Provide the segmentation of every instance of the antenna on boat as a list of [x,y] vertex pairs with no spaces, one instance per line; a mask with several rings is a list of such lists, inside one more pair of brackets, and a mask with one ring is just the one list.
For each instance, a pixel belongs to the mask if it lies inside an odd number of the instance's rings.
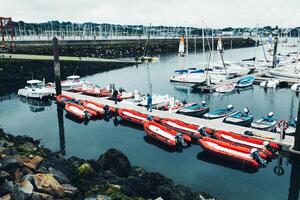
[[77,65],[74,71],[73,76],[75,75],[78,68],[78,67]]

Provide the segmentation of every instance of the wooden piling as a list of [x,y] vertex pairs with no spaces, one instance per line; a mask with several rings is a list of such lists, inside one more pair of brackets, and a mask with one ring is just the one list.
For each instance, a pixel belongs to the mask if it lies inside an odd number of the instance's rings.
[[58,40],[55,36],[53,39],[53,48],[54,64],[55,81],[55,83],[56,95],[60,95],[62,93],[61,82],[61,76],[59,58],[59,53]]

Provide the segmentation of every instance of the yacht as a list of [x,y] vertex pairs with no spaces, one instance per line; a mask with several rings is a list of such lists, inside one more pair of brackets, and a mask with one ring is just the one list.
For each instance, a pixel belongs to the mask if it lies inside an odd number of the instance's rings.
[[43,81],[37,80],[28,80],[27,82],[27,86],[24,88],[18,90],[18,94],[19,96],[23,96],[27,98],[32,98],[41,99],[50,97],[52,94],[51,90],[44,85]]

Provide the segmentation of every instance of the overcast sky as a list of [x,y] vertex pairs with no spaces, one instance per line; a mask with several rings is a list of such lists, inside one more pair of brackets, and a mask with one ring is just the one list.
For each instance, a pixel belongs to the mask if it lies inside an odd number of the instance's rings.
[[22,20],[28,22],[46,22],[52,20],[79,22],[113,23],[124,24],[142,24],[147,25],[151,22],[155,25],[184,25],[186,20],[188,25],[201,27],[203,24],[208,27],[226,27],[230,26],[237,27],[254,27],[258,24],[259,26],[270,25],[278,25],[281,27],[289,27],[300,26],[300,0],[204,0],[144,0],[71,0],[2,0],[0,8],[0,16],[12,16],[14,21]]

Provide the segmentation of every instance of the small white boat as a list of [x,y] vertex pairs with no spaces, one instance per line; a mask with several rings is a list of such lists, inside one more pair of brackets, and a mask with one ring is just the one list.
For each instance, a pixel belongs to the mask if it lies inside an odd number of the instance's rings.
[[[170,102],[171,98],[169,95],[161,95],[155,94],[153,95],[152,96],[152,107],[154,108],[158,108],[162,107],[166,105]],[[147,106],[147,97],[144,97],[142,101],[140,102],[138,103],[143,106]]]
[[215,89],[216,91],[217,92],[222,93],[226,93],[231,92],[235,89],[236,85],[236,83],[228,83],[224,84],[220,86]]
[[267,131],[274,131],[275,127],[276,129],[277,121],[273,119],[273,114],[274,116],[273,112],[270,112],[267,117],[263,117],[251,123],[251,127],[257,129]]
[[295,83],[297,84],[293,84],[291,87],[292,92],[293,91],[300,92],[300,83]]
[[49,88],[47,88],[43,82],[39,80],[30,80],[26,82],[28,85],[24,88],[18,90],[18,94],[19,96],[23,96],[27,98],[32,98],[41,99],[49,97],[53,94],[52,93]]
[[275,79],[269,79],[271,80],[261,82],[260,85],[261,87],[270,88],[276,88],[279,84],[279,80]]
[[61,82],[62,90],[71,90],[77,88],[82,88],[83,84],[84,86],[84,81],[82,81],[80,80],[80,76],[76,75],[71,75],[73,76],[68,76],[66,80]]

